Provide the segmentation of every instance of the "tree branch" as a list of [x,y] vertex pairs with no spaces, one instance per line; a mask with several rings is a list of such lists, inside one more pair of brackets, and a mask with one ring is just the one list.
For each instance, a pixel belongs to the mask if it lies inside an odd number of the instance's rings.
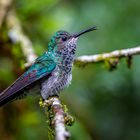
[[31,65],[37,57],[34,51],[32,43],[28,37],[24,34],[19,21],[14,11],[10,11],[7,16],[7,26],[9,30],[9,36],[13,43],[20,43],[21,47],[22,50],[27,62],[25,65],[27,67]]
[[70,137],[70,133],[66,130],[66,128],[65,124],[67,123],[68,119],[65,118],[69,118],[71,121],[71,118],[67,116],[69,115],[65,112],[63,107],[59,99],[57,98],[59,97],[50,97],[49,99],[44,101],[43,106],[49,108],[49,112],[53,112],[51,113],[51,117],[49,116],[50,119],[52,117],[52,113],[54,117],[53,116],[53,120],[51,120],[51,125],[53,125],[53,127],[55,130],[55,140],[65,140],[69,138]]
[[119,58],[117,59],[124,57],[130,57],[134,55],[139,55],[140,53],[140,46],[137,46],[139,47],[125,49],[112,51],[112,52],[100,54],[90,55],[81,56],[76,59],[75,58],[74,64],[78,66],[83,66],[90,63],[94,63],[103,61],[108,60],[114,58]]

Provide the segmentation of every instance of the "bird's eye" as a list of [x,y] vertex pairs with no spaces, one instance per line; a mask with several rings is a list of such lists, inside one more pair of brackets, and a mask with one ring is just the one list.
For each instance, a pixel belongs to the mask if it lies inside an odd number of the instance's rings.
[[62,37],[62,41],[66,41],[67,39],[67,37]]

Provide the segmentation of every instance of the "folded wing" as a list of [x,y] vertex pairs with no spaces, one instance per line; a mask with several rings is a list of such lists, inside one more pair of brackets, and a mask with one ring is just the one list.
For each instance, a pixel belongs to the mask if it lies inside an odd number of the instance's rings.
[[32,66],[11,85],[5,90],[0,94],[0,106],[1,106],[6,103],[14,99],[15,98],[16,98],[22,94],[23,94],[23,92],[21,92],[29,86],[32,85],[39,80],[45,77],[47,77],[51,74],[54,69],[55,69],[56,65],[52,58],[46,53],[44,54],[38,58]]

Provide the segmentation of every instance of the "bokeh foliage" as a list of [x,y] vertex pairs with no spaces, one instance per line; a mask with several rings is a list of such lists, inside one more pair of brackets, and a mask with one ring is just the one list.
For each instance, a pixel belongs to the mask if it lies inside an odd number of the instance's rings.
[[[79,39],[78,44],[77,52],[76,56],[106,52],[124,48],[135,47],[140,44],[139,35],[140,37],[140,0],[129,0],[125,1],[119,0],[52,0],[15,0],[13,5],[25,34],[30,38],[37,54],[39,55],[47,50],[47,44],[52,34],[56,31],[60,29],[66,30],[72,32],[76,32],[93,25],[98,26],[99,30],[87,34]],[[140,79],[139,77],[140,73],[140,56],[135,56],[132,61],[133,61],[131,68],[129,70],[126,64],[126,59],[121,60],[116,70],[109,72],[104,63],[88,65],[84,68],[73,67],[73,80],[71,86],[61,94],[61,99],[67,106],[72,115],[76,117],[76,122],[70,129],[72,135],[71,140],[140,140]],[[25,140],[32,139],[37,140],[39,139],[46,140],[48,136],[46,119],[43,111],[38,104],[38,98],[29,98],[11,103],[0,109],[0,140]],[[11,45],[11,43],[7,36],[7,28],[3,25],[0,36],[0,44],[1,49],[0,54],[0,89],[1,91],[16,79],[23,71],[20,66],[24,61],[19,45]]]

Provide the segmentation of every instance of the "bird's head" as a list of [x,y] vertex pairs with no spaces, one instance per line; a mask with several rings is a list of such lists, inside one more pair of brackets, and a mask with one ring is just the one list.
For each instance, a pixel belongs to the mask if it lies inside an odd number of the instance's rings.
[[66,55],[70,53],[75,54],[76,46],[76,44],[78,37],[85,33],[98,29],[95,26],[90,28],[89,28],[85,30],[78,32],[80,33],[70,34],[69,32],[61,30],[56,32],[52,37],[48,46],[48,51],[53,51],[55,53],[59,54]]

